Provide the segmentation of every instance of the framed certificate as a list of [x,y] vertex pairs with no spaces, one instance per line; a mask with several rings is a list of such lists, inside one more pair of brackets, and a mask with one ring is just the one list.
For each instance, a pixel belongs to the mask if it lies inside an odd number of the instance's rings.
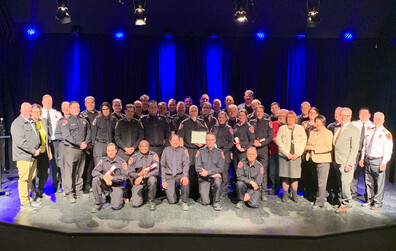
[[202,144],[206,144],[206,136],[207,132],[205,131],[191,131],[191,142],[192,144],[197,143]]

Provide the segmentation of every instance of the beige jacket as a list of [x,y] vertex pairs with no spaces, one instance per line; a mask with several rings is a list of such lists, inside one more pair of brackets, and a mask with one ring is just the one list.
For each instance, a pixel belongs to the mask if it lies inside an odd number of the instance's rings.
[[308,150],[306,155],[306,159],[307,161],[311,158],[313,162],[318,163],[331,163],[332,161],[332,157],[331,153],[333,146],[333,135],[331,131],[324,127],[321,132],[319,132],[315,129],[310,133],[307,145],[312,145],[314,146],[314,150]]
[[[278,146],[279,150],[279,155],[282,156],[286,157],[290,154],[291,138],[291,130],[286,126],[288,125],[284,125],[280,127],[276,138],[275,141]],[[307,138],[306,133],[303,127],[303,126],[296,124],[293,132],[293,136],[295,144],[295,153],[300,156],[303,154],[305,146],[306,146]]]

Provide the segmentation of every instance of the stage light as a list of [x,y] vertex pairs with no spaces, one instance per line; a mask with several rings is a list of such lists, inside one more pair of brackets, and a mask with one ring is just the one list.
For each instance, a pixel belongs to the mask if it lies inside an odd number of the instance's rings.
[[58,9],[57,10],[56,15],[56,19],[62,24],[66,24],[71,22],[71,18],[68,12],[68,10],[69,0],[57,0]]
[[30,27],[27,27],[25,31],[27,36],[31,38],[34,38],[38,36],[38,30],[37,28],[33,26],[28,26]]
[[217,34],[213,33],[209,36],[209,38],[214,39],[218,38],[219,36]]
[[308,16],[307,22],[306,25],[308,27],[316,27],[321,22],[321,18],[319,14],[319,12],[320,0],[307,0]]
[[114,35],[117,40],[121,40],[125,38],[125,33],[122,31],[117,31]]
[[236,0],[235,3],[235,9],[236,11],[234,15],[234,21],[240,23],[245,23],[248,21],[247,16],[247,7],[246,0]]
[[145,6],[145,0],[135,0],[133,1],[135,10],[134,11],[135,16],[136,20],[135,21],[135,25],[139,26],[146,25],[146,21]]
[[264,40],[266,37],[266,33],[263,31],[258,31],[256,34],[256,38],[259,40]]
[[304,33],[298,33],[296,37],[298,38],[296,39],[302,40],[300,39],[305,39],[306,38],[306,34]]
[[173,38],[174,36],[170,33],[166,33],[163,35],[164,37],[170,39],[168,38]]
[[354,34],[352,32],[348,31],[347,31],[343,33],[343,39],[347,41],[352,41],[354,37]]

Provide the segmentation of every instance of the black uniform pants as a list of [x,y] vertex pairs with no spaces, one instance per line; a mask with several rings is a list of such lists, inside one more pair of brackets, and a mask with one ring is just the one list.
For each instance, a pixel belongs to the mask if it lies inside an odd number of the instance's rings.
[[258,208],[260,204],[261,194],[261,193],[260,189],[254,190],[252,186],[249,184],[244,183],[246,182],[241,181],[237,181],[236,185],[236,189],[237,193],[238,201],[244,201],[244,197],[246,193],[248,193],[250,197],[250,198],[247,202],[250,207]]
[[222,177],[221,192],[221,193],[226,194],[228,194],[228,187],[230,184],[230,172],[229,172],[231,161],[231,152],[229,151],[224,153],[225,159],[223,171]]
[[189,155],[190,166],[189,171],[189,177],[190,191],[191,197],[195,200],[197,200],[199,197],[199,192],[198,177],[197,173],[195,169],[195,156],[198,149],[187,148]]
[[167,199],[170,204],[173,204],[177,202],[177,198],[176,187],[177,186],[181,189],[181,193],[180,196],[183,202],[188,202],[188,200],[190,189],[190,181],[189,184],[185,185],[182,184],[181,179],[184,175],[180,174],[174,177],[170,175],[166,175],[166,179],[167,185],[166,193]]
[[61,173],[57,162],[58,158],[57,156],[60,154],[61,155],[63,155],[63,152],[58,152],[59,146],[58,148],[59,142],[60,141],[56,140],[49,143],[49,147],[51,148],[51,152],[53,157],[51,161],[51,168],[52,172],[53,186],[56,192],[57,188],[58,189],[61,182]]
[[32,181],[33,187],[31,188],[38,189],[36,190],[42,192],[44,188],[49,175],[49,161],[47,152],[43,152],[45,153],[40,153],[38,157],[37,158],[37,163],[36,176]]
[[264,146],[266,147],[263,147],[257,148],[257,160],[262,164],[264,171],[263,175],[263,179],[262,184],[258,184],[260,187],[262,194],[268,194],[268,160],[268,147]]
[[152,177],[144,178],[142,184],[138,185],[133,185],[132,190],[132,206],[134,207],[138,207],[142,205],[146,194],[149,201],[154,201],[157,189],[157,177],[155,176],[150,176]]
[[83,182],[82,175],[84,171],[85,161],[85,153],[81,150],[77,148],[73,148],[66,146],[64,153],[65,176],[64,187],[64,192],[68,198],[79,196],[83,194]]
[[205,178],[199,177],[199,191],[203,205],[209,205],[211,201],[210,198],[210,194],[212,195],[213,201],[214,202],[218,202],[220,201],[221,189],[222,179],[217,177],[215,178]]
[[107,186],[100,177],[94,177],[92,183],[93,193],[95,200],[95,204],[98,204],[97,205],[102,203],[102,193],[106,191],[110,193],[110,196],[111,200],[110,204],[113,209],[118,210],[122,208],[123,204],[123,187],[121,186]]

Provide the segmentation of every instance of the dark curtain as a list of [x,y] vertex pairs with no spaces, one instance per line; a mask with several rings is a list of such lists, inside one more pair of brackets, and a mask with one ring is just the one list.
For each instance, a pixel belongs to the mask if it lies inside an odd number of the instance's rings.
[[[61,100],[76,100],[82,103],[85,97],[90,94],[96,97],[98,106],[104,101],[110,101],[114,98],[121,98],[124,104],[130,103],[139,98],[142,93],[147,93],[151,99],[166,100],[172,97],[182,101],[185,96],[191,96],[197,105],[201,93],[208,93],[211,101],[216,98],[223,100],[226,95],[231,94],[237,103],[243,102],[243,94],[246,89],[254,90],[256,98],[260,99],[268,112],[270,103],[276,100],[283,107],[295,110],[298,115],[300,103],[305,100],[316,106],[329,122],[333,121],[333,112],[336,106],[350,106],[354,112],[354,119],[358,119],[358,108],[365,106],[370,107],[373,115],[375,111],[383,111],[386,116],[385,126],[395,133],[396,61],[396,46],[382,44],[377,49],[375,39],[357,39],[351,42],[346,42],[340,39],[281,39],[271,38],[261,41],[249,38],[218,38],[214,39],[191,37],[176,38],[132,37],[119,41],[107,36],[81,36],[76,38],[65,35],[48,35],[44,34],[34,40],[16,36],[12,43],[0,43],[0,116],[5,118],[7,131],[12,121],[19,114],[19,107],[22,102],[41,103],[42,96],[47,93],[53,95],[55,108],[60,109]],[[394,168],[390,171],[392,182],[395,175]],[[394,167],[394,160],[390,165]]]

